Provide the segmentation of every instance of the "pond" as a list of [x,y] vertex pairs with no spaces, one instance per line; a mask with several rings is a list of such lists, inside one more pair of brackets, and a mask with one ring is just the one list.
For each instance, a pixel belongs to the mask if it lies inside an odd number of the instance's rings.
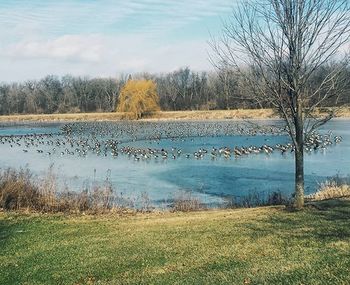
[[[180,191],[189,191],[204,203],[215,206],[224,203],[229,196],[238,200],[248,195],[257,194],[261,197],[265,197],[272,192],[279,191],[288,196],[292,194],[294,187],[294,158],[293,149],[282,122],[274,120],[258,121],[228,121],[178,122],[88,122],[66,123],[1,123],[0,128],[0,169],[27,167],[35,174],[43,177],[52,164],[61,188],[66,187],[73,190],[80,190],[91,185],[101,183],[108,179],[117,193],[133,200],[146,192],[153,206],[167,205]],[[306,150],[305,159],[305,170],[306,194],[314,192],[319,183],[334,175],[350,176],[350,120],[335,119],[323,127]]]

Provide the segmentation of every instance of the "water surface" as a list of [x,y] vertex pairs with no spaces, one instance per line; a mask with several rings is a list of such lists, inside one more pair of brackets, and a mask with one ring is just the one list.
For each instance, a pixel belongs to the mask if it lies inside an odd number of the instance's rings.
[[[220,156],[214,157],[209,154],[213,149],[269,145],[284,144],[290,143],[288,136],[280,129],[274,129],[274,125],[278,127],[283,123],[276,121],[255,121],[251,124],[238,121],[212,122],[166,123],[86,123],[68,124],[63,130],[64,123],[47,123],[1,124],[0,129],[0,167],[4,169],[8,167],[27,167],[40,177],[53,165],[61,186],[66,185],[71,189],[80,190],[85,186],[95,183],[102,183],[108,176],[116,191],[129,198],[138,197],[146,191],[154,205],[166,204],[179,191],[191,191],[204,202],[215,205],[224,201],[222,197],[233,196],[237,199],[253,193],[266,194],[278,190],[288,196],[293,192],[294,182],[294,156],[289,150],[283,154],[278,151],[268,154],[262,153],[228,157]],[[350,120],[333,120],[321,129],[322,134],[332,131],[332,136],[342,136],[342,142],[338,144],[334,143],[326,148],[305,154],[305,171],[306,193],[311,193],[315,191],[317,184],[334,175],[350,175]],[[154,149],[166,151],[169,157],[163,158],[159,152],[157,157],[144,158],[140,155],[122,153],[121,149],[126,147],[136,149]],[[104,142],[117,144],[118,156],[113,156],[109,145],[105,146]],[[208,151],[203,157],[197,158],[193,155],[200,150]],[[25,145],[25,135],[29,135],[33,144]],[[257,131],[256,124],[266,127],[263,131]],[[86,153],[82,155],[77,149],[85,149]],[[90,149],[80,146],[85,143],[90,145]],[[102,145],[95,149],[97,143]]]

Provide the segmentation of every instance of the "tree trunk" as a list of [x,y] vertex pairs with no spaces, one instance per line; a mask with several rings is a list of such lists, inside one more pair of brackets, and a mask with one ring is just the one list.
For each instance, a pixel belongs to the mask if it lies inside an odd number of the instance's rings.
[[300,150],[296,150],[295,153],[295,195],[294,206],[297,210],[303,208],[304,204],[304,166],[303,155],[303,151],[302,149]]
[[303,148],[304,136],[302,110],[300,99],[299,100],[297,109],[297,113],[295,119],[296,142],[295,151],[295,195],[294,206],[297,210],[303,208],[304,204],[304,150]]

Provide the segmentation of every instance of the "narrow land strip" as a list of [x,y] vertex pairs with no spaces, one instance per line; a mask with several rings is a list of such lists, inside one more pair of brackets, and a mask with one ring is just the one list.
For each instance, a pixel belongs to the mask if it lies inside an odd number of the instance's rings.
[[[238,119],[275,119],[279,116],[271,109],[237,109],[235,110],[221,110],[199,111],[161,111],[145,117],[143,120],[147,121],[168,120],[215,120]],[[124,113],[112,112],[110,113],[85,113],[63,114],[45,114],[23,115],[6,115],[0,116],[0,121],[4,122],[9,121],[15,122],[32,121],[101,121],[122,120],[127,118],[128,114]],[[343,118],[350,118],[350,107],[344,107],[337,110],[336,117]],[[322,114],[322,110],[318,110],[317,114]]]

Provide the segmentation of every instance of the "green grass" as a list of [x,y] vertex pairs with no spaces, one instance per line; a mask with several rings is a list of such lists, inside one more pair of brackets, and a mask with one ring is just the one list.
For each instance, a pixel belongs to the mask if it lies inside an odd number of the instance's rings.
[[75,216],[26,214],[0,214],[0,284],[207,284],[349,284],[350,276],[350,200],[345,200],[320,202],[299,212],[289,212],[282,207],[270,207],[250,209],[208,211],[188,213],[165,213],[139,214],[132,216]]

